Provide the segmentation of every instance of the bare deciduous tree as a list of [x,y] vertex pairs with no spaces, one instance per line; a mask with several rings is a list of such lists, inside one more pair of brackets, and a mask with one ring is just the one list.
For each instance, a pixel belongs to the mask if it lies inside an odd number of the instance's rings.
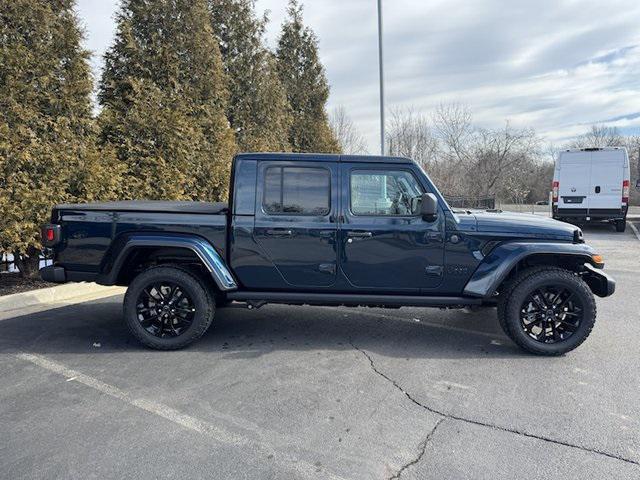
[[365,140],[356,128],[352,120],[347,114],[344,106],[337,106],[332,112],[329,119],[330,126],[341,147],[343,154],[363,154],[367,153],[367,144]]
[[592,125],[590,131],[580,136],[570,144],[570,148],[589,148],[606,147],[623,146],[625,142],[617,127],[610,127],[603,125]]
[[401,156],[413,159],[425,168],[429,168],[437,158],[438,148],[438,142],[434,135],[428,119],[421,115],[415,113],[413,109],[403,110],[396,109],[392,111],[390,122],[386,136],[387,150],[390,155]]
[[[471,113],[467,107],[457,104],[447,104],[438,106],[430,120],[411,109],[397,110],[392,113],[388,136],[389,153],[412,158],[422,165],[446,195],[476,197],[498,195],[505,197],[517,196],[520,202],[534,192],[533,184],[538,184],[536,177],[539,171],[538,165],[541,157],[538,138],[533,130],[513,128],[508,122],[501,129],[483,129],[473,125]],[[513,181],[514,176],[518,176],[518,182]],[[543,190],[542,199],[546,195]]]

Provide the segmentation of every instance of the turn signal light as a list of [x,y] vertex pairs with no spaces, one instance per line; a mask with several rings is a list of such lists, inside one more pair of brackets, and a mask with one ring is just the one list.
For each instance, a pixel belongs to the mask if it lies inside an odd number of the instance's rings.
[[604,260],[602,256],[603,255],[596,254],[594,255],[592,255],[592,260],[594,264],[600,265],[604,265]]

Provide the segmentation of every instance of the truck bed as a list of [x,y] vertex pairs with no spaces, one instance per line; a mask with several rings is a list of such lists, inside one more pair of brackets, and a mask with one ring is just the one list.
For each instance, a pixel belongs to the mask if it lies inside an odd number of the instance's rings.
[[194,235],[208,241],[222,258],[226,258],[227,203],[183,201],[116,201],[75,204],[60,204],[53,208],[52,221],[60,225],[65,239],[56,249],[56,265],[66,269],[70,280],[80,279],[95,281],[100,281],[101,276],[128,237],[133,234],[158,235]]

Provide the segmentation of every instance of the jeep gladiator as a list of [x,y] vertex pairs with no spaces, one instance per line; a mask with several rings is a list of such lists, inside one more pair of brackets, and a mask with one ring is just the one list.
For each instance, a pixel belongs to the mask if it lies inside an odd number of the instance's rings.
[[578,347],[592,331],[596,314],[594,294],[603,298],[614,293],[615,282],[603,272],[603,258],[584,242],[580,228],[548,218],[500,212],[462,211],[452,210],[425,172],[414,162],[407,158],[339,155],[262,153],[237,155],[232,163],[229,203],[134,201],[58,205],[53,209],[51,223],[42,227],[43,243],[53,256],[53,264],[40,270],[43,279],[54,282],[92,282],[129,287],[124,299],[124,319],[131,333],[145,346],[166,350],[184,347],[203,335],[213,321],[215,310],[233,304],[256,309],[267,303],[398,308],[404,306],[452,308],[475,307],[497,307],[498,322],[509,337],[527,351],[542,355],[559,355]]

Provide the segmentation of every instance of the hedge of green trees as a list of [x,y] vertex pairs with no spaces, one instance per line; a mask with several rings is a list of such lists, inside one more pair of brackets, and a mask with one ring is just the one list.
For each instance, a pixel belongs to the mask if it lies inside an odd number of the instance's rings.
[[238,151],[296,151],[337,152],[340,146],[329,125],[325,108],[329,89],[314,33],[303,23],[302,6],[295,0],[291,0],[275,52],[266,47],[264,36],[267,17],[255,14],[254,0],[122,0],[117,17],[116,37],[105,56],[104,68],[98,83],[98,109],[92,102],[93,82],[89,63],[90,53],[82,47],[83,32],[74,10],[76,0],[13,0],[0,2],[0,253],[12,253],[23,276],[36,274],[40,249],[39,225],[45,222],[54,203],[117,199],[186,199],[215,201],[226,199],[231,158]]

